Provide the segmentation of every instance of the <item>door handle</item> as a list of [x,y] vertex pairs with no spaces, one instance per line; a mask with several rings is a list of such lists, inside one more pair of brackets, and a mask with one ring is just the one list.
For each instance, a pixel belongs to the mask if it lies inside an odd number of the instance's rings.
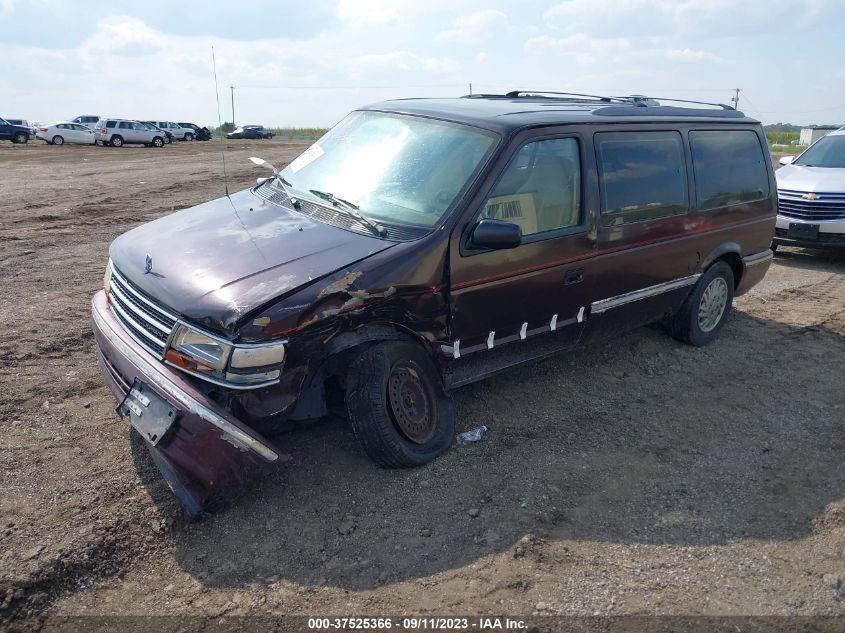
[[584,279],[584,269],[575,269],[566,272],[564,279],[564,284],[567,285],[579,283]]

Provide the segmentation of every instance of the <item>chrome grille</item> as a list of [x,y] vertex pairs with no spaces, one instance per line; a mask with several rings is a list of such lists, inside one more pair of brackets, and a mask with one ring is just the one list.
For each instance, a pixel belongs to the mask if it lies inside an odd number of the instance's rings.
[[153,300],[145,295],[113,267],[110,284],[110,305],[113,313],[130,335],[149,352],[160,359],[164,357],[167,342],[178,318],[160,306]]
[[[795,190],[778,189],[778,200],[779,214],[783,216],[812,221],[841,220],[845,219],[845,192],[838,193],[818,192],[808,192]],[[803,197],[809,193],[818,197],[813,201]]]

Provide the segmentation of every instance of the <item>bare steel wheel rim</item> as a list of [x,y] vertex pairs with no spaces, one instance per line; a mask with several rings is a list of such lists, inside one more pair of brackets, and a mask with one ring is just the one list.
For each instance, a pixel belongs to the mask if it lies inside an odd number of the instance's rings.
[[395,365],[391,371],[388,381],[388,402],[393,419],[400,432],[409,440],[417,444],[422,444],[430,440],[434,435],[436,428],[436,416],[434,406],[434,397],[419,368],[411,362],[400,362]]
[[712,331],[720,321],[726,309],[728,298],[728,287],[726,281],[721,277],[715,277],[706,287],[699,302],[698,319],[699,328],[706,333]]

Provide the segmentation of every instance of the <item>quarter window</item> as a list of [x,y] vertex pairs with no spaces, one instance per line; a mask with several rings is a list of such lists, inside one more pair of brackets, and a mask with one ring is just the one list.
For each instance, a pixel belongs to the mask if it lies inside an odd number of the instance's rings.
[[689,132],[694,175],[696,184],[698,209],[704,210],[767,198],[769,192],[768,172],[759,138],[755,132],[748,130],[725,131],[712,130]]
[[485,204],[482,217],[502,220],[517,224],[521,227],[524,236],[575,226],[581,223],[581,181],[579,145],[575,138],[562,138],[531,142],[523,146],[514,156]]
[[595,139],[600,178],[602,222],[603,226],[615,226],[687,213],[689,205],[684,153],[681,135],[677,132],[615,132],[595,134]]

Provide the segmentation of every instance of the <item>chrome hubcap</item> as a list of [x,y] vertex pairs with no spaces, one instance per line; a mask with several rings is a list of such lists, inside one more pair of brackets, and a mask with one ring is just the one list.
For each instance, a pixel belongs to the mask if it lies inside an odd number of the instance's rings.
[[698,319],[699,328],[705,333],[713,330],[719,322],[726,309],[728,297],[728,289],[727,284],[722,277],[716,277],[708,284],[703,293],[699,304]]

